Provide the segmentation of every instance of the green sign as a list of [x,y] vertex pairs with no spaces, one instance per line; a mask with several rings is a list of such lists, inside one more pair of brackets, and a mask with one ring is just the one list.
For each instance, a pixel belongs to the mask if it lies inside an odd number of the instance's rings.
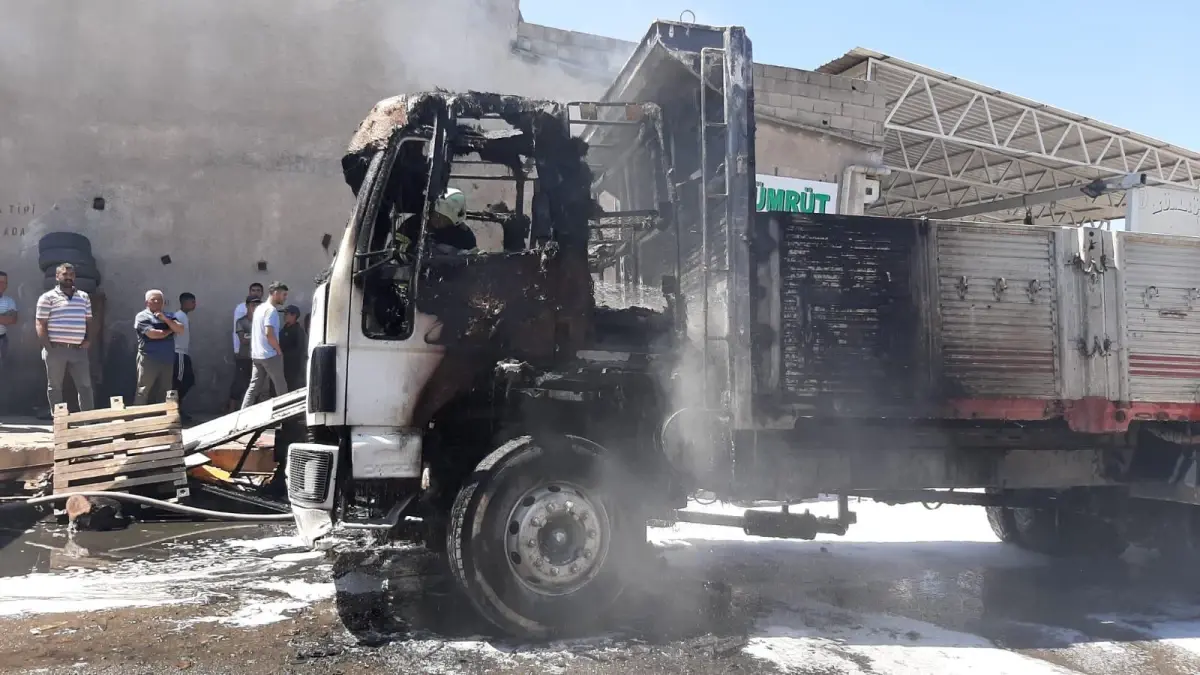
[[756,183],[757,191],[756,212],[825,213],[836,213],[837,184],[759,175]]

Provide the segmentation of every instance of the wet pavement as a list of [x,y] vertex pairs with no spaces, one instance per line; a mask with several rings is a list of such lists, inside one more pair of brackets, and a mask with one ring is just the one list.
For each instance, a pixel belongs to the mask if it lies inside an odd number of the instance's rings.
[[417,548],[396,547],[374,555],[326,559],[303,549],[288,527],[181,523],[143,524],[124,532],[67,534],[64,528],[40,525],[27,529],[5,516],[0,525],[0,672],[459,673],[801,673],[810,675],[995,673],[1178,674],[1200,672],[1200,576],[1135,550],[1116,563],[1054,561],[995,542],[980,509],[948,506],[938,510],[854,504],[861,520],[848,537],[805,542],[754,539],[730,529],[688,525],[650,530],[662,563],[642,569],[621,607],[595,635],[546,644],[521,643],[491,635],[456,592],[437,557]]

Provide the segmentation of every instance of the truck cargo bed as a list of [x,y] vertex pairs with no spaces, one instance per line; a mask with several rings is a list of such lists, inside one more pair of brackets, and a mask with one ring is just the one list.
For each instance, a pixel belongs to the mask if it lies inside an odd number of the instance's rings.
[[1200,416],[1200,273],[1200,238],[1160,236],[1092,229],[805,214],[759,214],[755,227],[752,281],[756,290],[754,319],[755,425],[765,428],[787,428],[801,417],[922,418],[1016,420],[1065,419],[1073,430],[1094,433],[1123,432],[1133,420],[1192,420]]

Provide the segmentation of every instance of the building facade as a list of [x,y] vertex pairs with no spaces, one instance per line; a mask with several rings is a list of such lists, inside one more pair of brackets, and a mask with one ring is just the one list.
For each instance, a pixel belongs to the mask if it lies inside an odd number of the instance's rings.
[[[522,22],[517,0],[442,0],[436,3],[389,0],[258,0],[233,4],[183,0],[170,3],[0,0],[7,17],[0,25],[0,269],[6,272],[22,317],[11,338],[15,365],[4,384],[29,393],[20,400],[40,402],[44,383],[33,327],[33,306],[44,285],[36,244],[47,231],[78,231],[90,237],[107,299],[102,391],[129,396],[133,384],[134,317],[148,288],[162,289],[174,308],[180,292],[196,293],[200,307],[191,319],[197,410],[221,407],[232,372],[232,311],[252,281],[284,280],[292,288],[291,302],[307,310],[314,276],[326,267],[353,204],[338,163],[349,136],[374,102],[397,93],[432,88],[488,90],[564,100],[598,97],[635,47],[632,43]],[[873,83],[772,66],[755,67],[758,172],[769,177],[840,183],[850,166],[876,166],[881,162],[883,102]]]

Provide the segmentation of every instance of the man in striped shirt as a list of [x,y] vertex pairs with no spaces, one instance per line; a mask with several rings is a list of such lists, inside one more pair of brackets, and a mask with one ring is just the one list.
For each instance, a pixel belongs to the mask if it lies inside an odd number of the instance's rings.
[[90,374],[88,350],[92,316],[92,308],[89,296],[84,292],[75,288],[75,271],[72,265],[65,263],[56,268],[57,286],[41,295],[36,305],[35,322],[36,332],[43,349],[42,356],[46,367],[48,397],[51,407],[64,402],[63,389],[66,376],[70,375],[78,394],[80,410],[93,410],[92,380]]

